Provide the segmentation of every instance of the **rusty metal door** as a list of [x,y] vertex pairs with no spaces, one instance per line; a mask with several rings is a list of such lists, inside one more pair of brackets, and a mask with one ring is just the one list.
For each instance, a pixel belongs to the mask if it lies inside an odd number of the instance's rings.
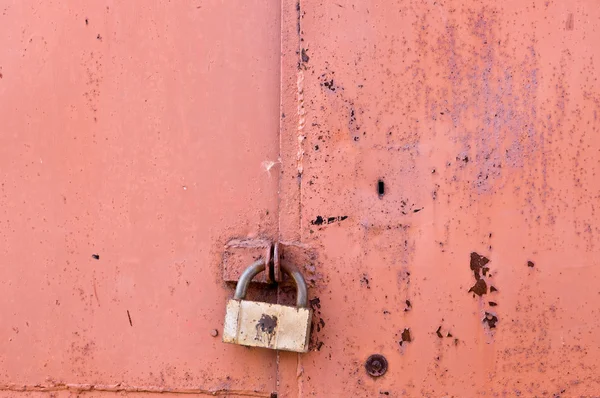
[[[599,170],[597,38],[600,12],[595,1],[331,1],[299,0],[235,2],[39,2],[0,2],[1,202],[0,396],[15,396],[202,395],[280,397],[600,396],[598,225]],[[314,313],[310,352],[302,355],[225,345],[218,335],[232,287],[223,280],[224,244],[234,238],[278,240],[288,247],[283,260],[302,267]],[[266,301],[293,302],[291,289],[257,287],[252,295]],[[366,361],[374,353],[386,358],[387,366]]]
[[279,128],[280,3],[276,1],[223,2],[219,1],[136,1],[0,1],[0,171],[0,397],[74,396],[115,396],[124,393],[142,396],[158,393],[269,397],[276,388],[276,352],[253,351],[225,345],[211,335],[222,326],[224,304],[232,289],[223,282],[219,267],[223,245],[232,235],[276,237],[278,178],[262,165],[277,161]]
[[[310,292],[314,310],[313,351],[279,368],[282,396],[441,397],[501,396],[600,397],[599,244],[600,143],[598,114],[600,103],[598,76],[600,13],[597,1],[337,1],[286,1],[282,21],[284,48],[282,86],[283,104],[299,111],[282,132],[289,155],[283,169],[301,176],[292,190],[284,173],[283,188],[301,204],[295,219],[287,213],[283,220],[285,239],[298,239],[318,252],[315,283]],[[370,354],[382,354],[387,360],[387,373],[379,377],[369,377],[364,366]],[[370,369],[375,375],[383,373],[380,365]]]

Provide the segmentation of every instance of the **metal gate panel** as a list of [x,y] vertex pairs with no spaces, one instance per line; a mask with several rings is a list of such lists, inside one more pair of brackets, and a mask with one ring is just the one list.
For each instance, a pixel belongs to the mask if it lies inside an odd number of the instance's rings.
[[[300,396],[596,396],[600,392],[598,318],[598,180],[600,145],[598,134],[599,89],[597,63],[600,50],[596,43],[600,13],[595,1],[558,2],[554,1],[388,1],[327,2],[300,0],[297,10],[298,34],[292,40],[297,51],[298,117],[304,128],[297,131],[301,158],[301,240],[320,254],[314,265],[320,275],[311,293],[315,312],[312,352],[298,359]],[[364,369],[366,358],[375,353],[386,356],[389,368],[383,377],[371,378]]]
[[66,385],[114,386],[119,383],[124,391],[162,389],[224,395],[269,396],[276,388],[275,352],[256,352],[225,346],[210,332],[221,329],[226,300],[233,290],[222,281],[220,265],[224,243],[233,236],[277,235],[277,177],[264,166],[278,159],[280,8],[278,2],[135,2],[125,1],[87,2],[3,1],[0,5],[0,117],[2,124],[0,143],[1,192],[0,197],[0,389],[14,391],[24,388],[59,389]]

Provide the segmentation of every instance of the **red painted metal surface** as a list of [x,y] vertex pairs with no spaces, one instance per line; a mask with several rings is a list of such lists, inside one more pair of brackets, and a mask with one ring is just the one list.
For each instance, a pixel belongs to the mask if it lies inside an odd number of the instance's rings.
[[[235,396],[328,397],[600,396],[598,225],[599,93],[596,38],[600,24],[600,11],[595,1],[348,1],[284,0],[279,2],[154,2],[148,5],[120,2],[84,6],[71,2],[3,2],[0,69],[2,195],[1,200],[0,387],[5,396],[72,396],[91,385],[107,391],[87,395],[165,392]],[[231,286],[223,282],[222,258],[226,242],[237,237],[285,242],[285,260],[303,268],[314,313],[311,351],[303,356],[225,345],[210,332],[220,329]],[[278,288],[254,288],[253,298],[293,304],[293,290],[284,283]],[[373,353],[385,356],[389,368],[380,378],[368,375],[364,363]]]
[[[598,135],[599,90],[598,73],[600,10],[595,1],[505,1],[360,1],[328,2],[301,0],[297,11],[290,3],[288,14],[298,13],[299,29],[296,38],[300,151],[300,240],[316,248],[321,278],[311,292],[315,307],[314,351],[298,359],[298,385],[289,388],[296,396],[491,396],[600,396],[600,336],[596,331],[599,325],[598,200],[600,139]],[[380,379],[368,376],[363,366],[370,354],[384,354],[390,367]]]
[[276,352],[253,351],[225,345],[210,331],[221,330],[226,302],[233,290],[223,282],[221,264],[224,244],[233,237],[277,237],[277,175],[264,167],[278,158],[280,10],[278,2],[162,1],[50,2],[32,1],[0,1],[0,118],[3,127],[0,137],[0,397],[22,388],[59,390],[72,383],[71,392],[52,393],[62,398],[90,385],[98,389],[157,391],[202,392],[230,396],[269,396],[276,388]]

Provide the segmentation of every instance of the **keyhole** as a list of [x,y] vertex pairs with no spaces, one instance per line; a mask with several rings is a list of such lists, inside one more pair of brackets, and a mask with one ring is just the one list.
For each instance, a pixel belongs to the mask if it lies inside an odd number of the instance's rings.
[[377,191],[380,198],[385,194],[385,186],[384,181],[380,179],[377,184]]

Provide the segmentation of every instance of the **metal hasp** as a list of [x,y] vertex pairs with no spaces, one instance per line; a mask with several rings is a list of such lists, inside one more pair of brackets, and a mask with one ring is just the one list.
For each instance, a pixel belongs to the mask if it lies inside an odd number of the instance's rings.
[[248,267],[242,274],[236,288],[234,298],[227,303],[223,334],[223,342],[249,346],[297,352],[307,352],[310,333],[312,310],[308,308],[307,286],[301,273],[296,269],[287,265],[281,264],[282,270],[292,277],[295,282],[297,290],[297,302],[296,307],[244,300],[250,282],[256,275],[265,270],[265,259],[259,259]]
[[282,281],[280,267],[280,257],[281,251],[279,242],[274,242],[264,239],[232,239],[225,245],[223,257],[223,280],[230,282],[238,282],[247,266],[246,265],[263,259],[267,267],[268,271],[254,279],[253,282],[270,284]]

